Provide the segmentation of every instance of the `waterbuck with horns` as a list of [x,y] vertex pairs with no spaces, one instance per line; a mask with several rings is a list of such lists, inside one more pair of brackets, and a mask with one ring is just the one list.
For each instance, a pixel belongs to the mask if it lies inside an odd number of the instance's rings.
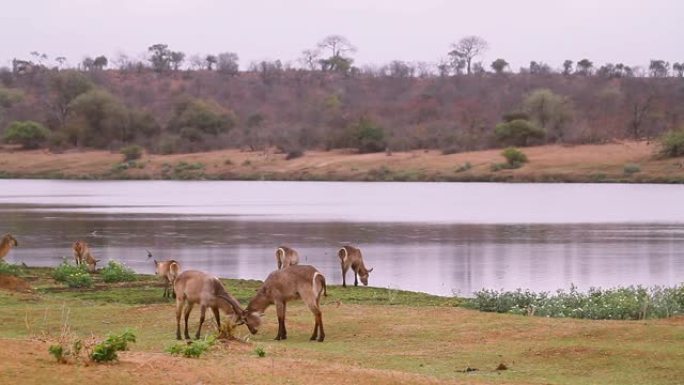
[[283,340],[287,338],[287,331],[285,325],[286,303],[295,299],[302,299],[314,315],[315,319],[315,326],[310,340],[324,341],[325,336],[320,305],[321,296],[326,295],[326,283],[325,278],[314,266],[304,265],[294,265],[271,273],[264,282],[243,313],[243,319],[252,334],[256,333],[261,324],[261,318],[264,312],[270,305],[275,304],[279,325],[276,340]]
[[3,236],[0,241],[0,260],[3,260],[6,255],[8,254],[12,247],[16,247],[18,246],[18,242],[17,241],[12,235],[8,233]]
[[369,269],[366,268],[363,259],[360,249],[349,245],[346,245],[338,250],[338,257],[340,258],[343,282],[343,287],[346,287],[346,274],[350,267],[354,273],[354,285],[358,287],[358,281],[357,276],[361,279],[362,284],[367,286],[369,274],[373,271],[373,268]]
[[299,256],[297,251],[287,246],[280,246],[276,251],[276,258],[278,270],[285,268],[289,266],[296,265],[299,263]]
[[88,245],[85,241],[78,240],[73,243],[72,247],[76,265],[86,264],[90,272],[94,272],[96,268],[96,263],[100,261],[100,260],[95,259],[92,255]]
[[238,324],[243,324],[243,311],[239,303],[232,295],[228,293],[219,279],[202,272],[194,270],[183,271],[176,279],[173,286],[176,298],[176,315],[177,325],[176,336],[179,341],[181,339],[180,324],[181,314],[185,308],[184,314],[185,326],[184,333],[185,339],[190,339],[188,331],[188,318],[195,304],[199,304],[200,308],[200,320],[198,329],[195,338],[199,339],[202,326],[204,322],[207,308],[211,308],[213,312],[218,328],[220,329],[220,318],[219,309],[223,310],[225,314],[233,316],[233,320]]
[[[164,298],[169,297],[173,294],[175,297],[175,293],[173,290],[173,285],[175,280],[180,272],[180,265],[176,260],[158,261],[153,259],[155,266],[155,275],[160,276],[162,280],[165,284],[163,295]],[[153,257],[152,253],[147,249],[148,259]]]

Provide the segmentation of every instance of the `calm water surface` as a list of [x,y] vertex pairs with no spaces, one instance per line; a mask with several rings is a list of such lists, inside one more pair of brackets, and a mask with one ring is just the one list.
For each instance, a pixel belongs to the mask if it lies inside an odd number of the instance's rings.
[[316,265],[332,283],[342,283],[336,249],[345,242],[360,245],[368,265],[375,268],[369,283],[373,286],[397,288],[447,295],[454,293],[466,295],[483,288],[505,289],[526,288],[538,291],[550,291],[575,285],[582,289],[623,285],[672,285],[684,282],[684,186],[669,185],[422,183],[288,182],[192,182],[138,181],[104,182],[4,180],[0,183],[0,233],[13,231],[21,244],[6,257],[11,262],[24,262],[30,265],[53,266],[69,255],[72,241],[83,238],[92,245],[97,258],[122,260],[138,271],[152,273],[152,263],[146,260],[145,248],[162,258],[177,258],[185,268],[205,270],[224,277],[264,279],[275,266],[274,250],[282,242],[298,249],[303,263]]

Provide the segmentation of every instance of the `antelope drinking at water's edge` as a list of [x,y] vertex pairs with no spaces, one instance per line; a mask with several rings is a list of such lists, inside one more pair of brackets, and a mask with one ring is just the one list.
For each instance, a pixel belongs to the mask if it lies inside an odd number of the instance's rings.
[[299,257],[297,251],[289,247],[285,246],[280,246],[276,251],[276,258],[278,270],[285,268],[292,265],[297,265],[299,261]]
[[[173,290],[174,281],[178,276],[180,272],[180,265],[177,261],[173,260],[162,261],[160,262],[154,259],[155,269],[155,275],[160,276],[165,284],[164,292],[163,293],[163,297],[168,297],[173,294],[175,297],[175,293]],[[149,250],[147,250],[148,255],[148,259],[154,257]]]
[[357,275],[363,284],[367,286],[369,274],[373,271],[373,268],[369,269],[365,267],[362,255],[360,249],[347,245],[339,249],[338,256],[340,258],[341,264],[343,283],[343,287],[346,287],[346,274],[350,267],[353,271],[355,276],[354,285],[358,287],[358,282]]
[[6,255],[8,254],[12,247],[16,247],[18,246],[18,242],[17,241],[12,235],[8,233],[3,236],[0,241],[0,260],[3,260]]
[[223,310],[225,314],[232,314],[235,322],[239,324],[244,323],[243,318],[243,311],[238,301],[231,295],[226,290],[218,278],[209,275],[203,272],[192,270],[188,270],[180,274],[175,280],[174,285],[174,289],[176,297],[176,312],[177,328],[176,335],[177,339],[181,340],[180,325],[180,319],[182,310],[186,304],[184,315],[185,324],[184,335],[186,339],[190,339],[188,331],[188,319],[194,305],[199,303],[200,307],[200,320],[198,329],[195,338],[199,339],[202,326],[205,319],[205,314],[208,307],[212,309],[215,319],[220,330],[220,318],[219,309]]
[[90,272],[94,272],[96,268],[96,263],[100,261],[95,259],[92,255],[90,251],[89,247],[85,241],[77,240],[72,247],[76,264],[76,265],[80,265],[86,263]]
[[323,327],[320,305],[321,295],[326,295],[326,283],[325,278],[314,266],[304,265],[294,265],[271,273],[264,282],[262,286],[249,303],[243,314],[244,321],[252,334],[256,333],[261,323],[261,317],[268,306],[275,303],[279,325],[276,340],[283,340],[287,338],[287,333],[285,325],[286,303],[291,300],[301,298],[315,316],[315,324],[313,333],[310,340],[324,341],[325,335]]

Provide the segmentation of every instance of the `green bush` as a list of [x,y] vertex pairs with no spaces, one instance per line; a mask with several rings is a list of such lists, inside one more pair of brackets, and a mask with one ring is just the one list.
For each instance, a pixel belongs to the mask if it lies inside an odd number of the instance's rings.
[[60,344],[55,344],[57,345],[53,345],[49,346],[48,351],[57,361],[59,363],[66,363],[66,359],[64,349],[62,345]]
[[92,287],[93,283],[93,280],[86,267],[84,264],[77,266],[65,261],[53,270],[52,276],[57,281],[63,283],[72,288]]
[[21,144],[24,149],[32,149],[39,148],[44,143],[45,143],[50,135],[50,131],[41,124],[33,121],[14,121],[6,130],[3,139],[6,143],[14,143]]
[[119,359],[118,358],[117,352],[128,350],[128,344],[136,342],[136,337],[133,331],[127,328],[121,335],[110,334],[107,339],[95,345],[94,346],[90,355],[91,359],[96,362],[108,362]]
[[136,160],[141,158],[142,157],[143,149],[141,146],[137,145],[128,145],[130,146],[123,147],[120,151],[123,156],[124,154],[124,161],[127,162]]
[[673,288],[657,287],[646,288],[639,286],[620,287],[611,289],[592,288],[586,293],[580,293],[573,285],[569,291],[559,290],[554,294],[544,292],[540,293],[518,290],[509,292],[490,290],[483,290],[475,293],[475,297],[465,302],[464,306],[488,312],[510,313],[551,317],[564,317],[594,319],[610,319],[633,320],[670,317],[684,314],[684,284]]
[[113,282],[125,282],[132,281],[136,280],[136,275],[134,271],[130,268],[121,263],[114,261],[110,260],[106,266],[100,270],[100,274],[102,277],[104,282],[110,283]]
[[197,358],[205,353],[215,344],[216,340],[214,337],[207,337],[206,339],[193,341],[187,344],[183,343],[178,343],[173,345],[166,349],[167,353],[174,355],[181,355],[188,358]]
[[24,270],[21,266],[7,263],[3,261],[0,261],[0,275],[7,275],[18,276],[22,274]]
[[254,351],[257,356],[261,358],[265,357],[266,356],[266,352],[264,348],[260,346],[257,346]]
[[528,158],[523,152],[518,149],[514,147],[509,147],[504,150],[501,154],[506,160],[508,165],[512,168],[517,168],[521,167],[524,163],[528,162]]
[[660,147],[659,152],[661,156],[668,157],[675,157],[684,156],[684,128],[681,129],[669,131],[664,134],[660,137]]
[[640,165],[636,164],[625,164],[623,170],[625,175],[631,175],[633,174],[641,171]]
[[517,119],[497,124],[495,128],[495,137],[500,143],[515,146],[526,146],[531,144],[536,139],[542,139],[546,136],[546,132],[529,121],[522,119]]

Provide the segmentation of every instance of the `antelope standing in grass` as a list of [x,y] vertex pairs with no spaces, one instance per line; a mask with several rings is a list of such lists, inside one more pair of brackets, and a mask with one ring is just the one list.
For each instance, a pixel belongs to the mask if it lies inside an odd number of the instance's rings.
[[16,239],[12,236],[12,234],[7,233],[1,238],[0,243],[0,260],[3,260],[6,255],[8,254],[12,247],[17,247],[18,243]]
[[343,287],[346,287],[346,274],[350,267],[353,271],[355,276],[354,285],[358,287],[358,281],[357,276],[361,279],[362,284],[367,286],[369,274],[373,271],[373,268],[369,269],[366,268],[363,259],[360,249],[349,245],[346,245],[339,249],[338,256],[340,258],[341,264],[343,283]]
[[244,323],[243,318],[243,311],[238,301],[231,295],[226,290],[218,278],[209,275],[203,272],[193,270],[183,271],[175,280],[174,285],[174,290],[176,298],[176,315],[177,325],[176,336],[179,341],[181,339],[180,326],[181,314],[185,306],[184,316],[185,324],[184,335],[186,339],[190,339],[188,331],[188,318],[195,304],[200,304],[200,320],[198,329],[195,338],[199,339],[202,326],[204,322],[207,308],[211,308],[215,317],[218,328],[220,329],[220,316],[219,309],[223,310],[225,314],[232,314],[234,320],[239,324]]
[[243,318],[251,333],[255,334],[260,326],[263,313],[270,305],[275,304],[279,325],[276,340],[283,340],[287,338],[287,333],[285,325],[286,303],[292,300],[301,298],[315,316],[315,326],[310,340],[324,341],[325,336],[320,307],[321,295],[326,295],[326,283],[325,278],[314,266],[304,265],[294,265],[271,273],[264,282],[243,313]]
[[94,272],[96,268],[96,263],[100,261],[95,259],[92,255],[90,251],[89,247],[85,241],[77,240],[72,247],[76,264],[76,265],[87,264],[89,272]]
[[280,246],[276,251],[276,258],[278,270],[285,268],[289,266],[296,265],[299,263],[299,256],[296,250],[286,246]]
[[[169,297],[173,294],[175,298],[175,293],[173,289],[174,282],[180,273],[180,265],[177,261],[173,260],[162,261],[160,262],[155,259],[153,259],[155,266],[155,275],[159,275],[165,284],[163,295],[164,298]],[[148,259],[153,257],[152,253],[147,249]]]

